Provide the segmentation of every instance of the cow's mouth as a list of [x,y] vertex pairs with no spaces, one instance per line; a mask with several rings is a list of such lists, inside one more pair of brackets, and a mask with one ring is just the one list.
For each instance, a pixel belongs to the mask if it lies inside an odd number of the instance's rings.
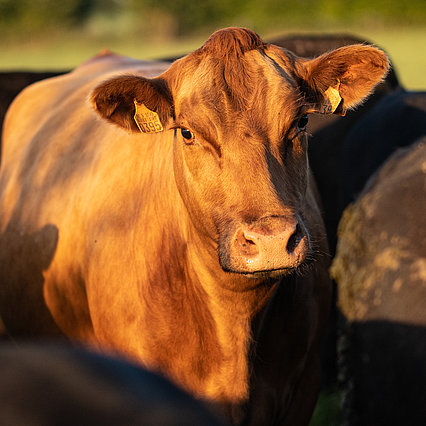
[[270,270],[266,270],[247,273],[243,272],[235,272],[241,274],[248,278],[253,279],[276,279],[293,274],[300,267],[295,267],[297,268],[285,268]]
[[236,270],[232,270],[228,268],[223,268],[225,272],[237,274],[245,277],[250,279],[265,280],[271,279],[273,280],[278,279],[282,277],[287,276],[294,274],[303,274],[305,270],[309,269],[312,262],[310,261],[311,256],[307,256],[303,261],[296,265],[289,267],[271,269],[267,269],[252,271]]

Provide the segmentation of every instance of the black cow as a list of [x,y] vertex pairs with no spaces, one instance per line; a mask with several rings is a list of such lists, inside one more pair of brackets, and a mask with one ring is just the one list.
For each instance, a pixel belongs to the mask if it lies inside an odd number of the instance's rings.
[[61,346],[22,345],[18,347],[3,343],[0,347],[0,422],[2,426],[33,426],[74,425],[160,426],[199,425],[219,426],[222,424],[202,405],[162,377],[121,360],[80,349]]
[[340,376],[344,378],[345,395],[344,404],[345,426],[388,426],[399,425],[422,426],[426,424],[426,216],[426,136],[421,141],[398,151],[390,158],[368,184],[356,202],[345,210],[340,227],[337,254],[332,265],[332,273],[338,284],[339,293],[338,304],[343,316],[343,325],[341,343]]

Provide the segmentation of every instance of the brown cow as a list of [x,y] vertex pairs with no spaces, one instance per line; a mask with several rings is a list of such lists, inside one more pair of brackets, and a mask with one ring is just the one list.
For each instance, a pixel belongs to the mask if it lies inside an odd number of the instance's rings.
[[[383,77],[389,65],[385,54],[376,48],[359,45],[342,48],[309,61],[276,46],[266,44],[248,29],[233,28],[217,31],[200,49],[170,65],[136,61],[116,55],[100,55],[69,74],[31,86],[17,98],[7,116],[4,134],[4,166],[0,175],[1,276],[0,311],[9,333],[16,336],[54,336],[59,334],[124,353],[152,369],[159,370],[198,397],[218,407],[234,424],[267,425],[305,425],[309,421],[319,388],[319,346],[329,311],[330,289],[326,240],[307,160],[306,114],[312,112],[341,112],[358,104]],[[98,118],[85,99],[89,98]]]

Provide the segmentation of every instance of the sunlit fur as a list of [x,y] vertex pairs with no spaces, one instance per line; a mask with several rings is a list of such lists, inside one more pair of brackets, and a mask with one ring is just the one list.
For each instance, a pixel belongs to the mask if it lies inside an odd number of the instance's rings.
[[[5,121],[0,189],[0,277],[0,313],[9,332],[16,336],[65,336],[109,350],[118,351],[167,376],[226,415],[235,424],[307,425],[319,390],[319,345],[327,319],[330,293],[326,239],[307,159],[307,135],[296,126],[305,112],[321,108],[325,88],[339,80],[344,104],[355,105],[385,74],[388,60],[377,48],[353,45],[311,60],[303,60],[280,48],[263,43],[255,33],[245,29],[232,28],[215,33],[202,48],[171,65],[142,62],[107,53],[90,60],[71,73],[31,86],[16,99]],[[235,240],[236,232],[257,231],[274,257],[251,269]],[[140,133],[133,119],[135,99],[157,112],[166,131],[148,135]],[[287,223],[298,224],[294,240],[307,242],[286,254],[285,237],[276,230]],[[189,144],[178,129],[187,128],[196,136]]]

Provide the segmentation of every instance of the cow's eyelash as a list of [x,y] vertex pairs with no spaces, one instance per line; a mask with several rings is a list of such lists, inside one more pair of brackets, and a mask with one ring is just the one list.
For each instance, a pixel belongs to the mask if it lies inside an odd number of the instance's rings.
[[307,114],[306,113],[302,113],[294,120],[286,136],[288,140],[292,140],[296,137],[301,134],[308,134],[306,125],[307,126],[309,118]]

